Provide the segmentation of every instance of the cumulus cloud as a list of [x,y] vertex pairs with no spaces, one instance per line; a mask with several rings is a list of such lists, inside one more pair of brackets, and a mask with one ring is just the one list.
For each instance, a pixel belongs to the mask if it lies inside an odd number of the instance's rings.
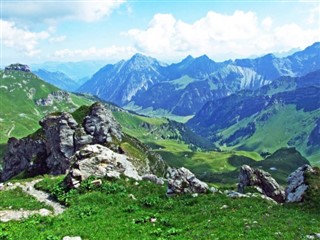
[[112,11],[118,7],[126,1],[124,0],[99,0],[76,1],[72,0],[64,1],[57,1],[57,2],[50,0],[35,1],[21,0],[17,2],[6,1],[2,3],[3,13],[3,17],[9,19],[21,19],[34,21],[43,20],[52,21],[56,21],[68,19],[73,19],[91,22],[99,20],[104,17],[110,15]]
[[134,40],[135,46],[138,50],[145,53],[156,57],[175,58],[191,54],[196,56],[206,54],[215,59],[220,60],[231,57],[247,57],[253,55],[258,55],[271,52],[285,51],[298,47],[303,48],[319,40],[319,27],[316,29],[304,29],[296,24],[289,24],[275,27],[272,18],[268,17],[260,21],[254,12],[235,11],[232,15],[226,15],[210,11],[206,16],[190,24],[176,19],[172,14],[156,14],[150,22],[146,29],[132,29],[125,33]]
[[55,51],[54,56],[60,59],[92,59],[103,58],[103,59],[110,58],[108,59],[115,58],[117,59],[122,58],[127,58],[131,56],[136,53],[136,49],[132,47],[128,47],[110,46],[112,47],[100,48],[93,47],[86,49],[78,49],[74,50],[66,49]]
[[36,48],[40,41],[49,38],[50,34],[46,31],[36,32],[32,32],[26,29],[20,28],[16,26],[14,22],[6,21],[0,19],[1,26],[2,30],[1,41],[4,46],[8,47],[13,48],[24,53],[24,54],[28,56],[32,56],[36,55],[41,51]]

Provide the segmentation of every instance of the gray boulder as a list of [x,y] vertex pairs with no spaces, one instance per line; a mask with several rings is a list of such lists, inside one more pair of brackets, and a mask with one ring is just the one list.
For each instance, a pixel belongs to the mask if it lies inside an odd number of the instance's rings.
[[164,184],[164,180],[161,178],[160,178],[153,174],[146,174],[142,176],[142,180],[144,180],[152,182],[158,185],[162,185]]
[[167,191],[167,195],[169,196],[177,194],[190,193],[205,193],[209,191],[209,188],[207,184],[203,182],[196,178],[194,174],[189,170],[183,167],[178,169],[172,168],[168,168],[167,176],[168,182]]
[[260,187],[264,195],[265,195],[271,198],[276,201],[276,202],[281,203],[285,201],[285,193],[281,186],[276,182],[274,178],[272,178],[270,174],[260,169],[254,169],[247,165],[243,165],[240,169],[239,179],[238,190],[239,193],[244,193],[245,187],[248,186],[255,186]]
[[80,186],[81,182],[91,176],[94,176],[100,178],[108,177],[109,178],[120,178],[120,174],[121,175],[137,180],[141,180],[141,177],[136,169],[131,162],[133,160],[128,157],[122,154],[116,153],[106,147],[97,144],[95,145],[89,145],[76,152],[72,159],[74,163],[71,167],[69,172],[65,180],[69,188],[76,188]]
[[288,176],[288,185],[285,191],[286,195],[286,202],[299,202],[303,201],[303,196],[307,190],[308,186],[305,181],[305,174],[309,172],[314,172],[313,168],[309,165],[307,165],[307,164],[300,167]]

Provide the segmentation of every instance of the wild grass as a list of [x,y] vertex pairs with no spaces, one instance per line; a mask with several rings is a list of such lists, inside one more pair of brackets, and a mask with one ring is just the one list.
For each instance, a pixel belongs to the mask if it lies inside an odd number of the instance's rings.
[[[101,187],[93,187],[87,182],[78,190],[69,195],[69,207],[63,214],[56,217],[42,217],[36,216],[20,222],[1,223],[2,234],[6,234],[7,239],[60,239],[64,236],[80,236],[84,239],[206,239],[305,239],[306,235],[318,232],[319,228],[320,214],[296,204],[276,205],[261,199],[253,198],[231,199],[221,194],[206,194],[195,197],[188,195],[169,198],[165,196],[165,187],[142,181],[137,184],[133,181],[119,180],[111,182],[104,181]],[[46,179],[44,183],[39,183],[42,189],[56,193],[54,189],[61,180]]]
[[35,198],[22,191],[22,189],[18,187],[12,190],[1,190],[0,193],[0,210],[20,210],[21,208],[25,210],[37,210],[43,208],[52,209],[51,207],[46,205],[46,204],[40,202]]

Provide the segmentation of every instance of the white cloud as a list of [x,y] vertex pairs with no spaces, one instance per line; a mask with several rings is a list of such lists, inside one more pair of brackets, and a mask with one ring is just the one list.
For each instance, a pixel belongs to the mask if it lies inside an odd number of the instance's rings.
[[41,51],[36,48],[39,43],[39,41],[47,39],[50,35],[49,33],[45,31],[37,32],[32,32],[26,29],[20,28],[17,27],[14,22],[6,21],[0,19],[1,26],[2,32],[2,38],[1,40],[3,45],[7,47],[13,48],[24,53],[24,54],[28,56],[32,56],[36,55]]
[[69,1],[58,1],[56,2],[51,0],[35,1],[21,0],[17,2],[6,1],[2,3],[3,11],[3,17],[6,18],[15,20],[20,19],[35,21],[44,20],[51,22],[68,19],[75,19],[90,22],[96,21],[102,18],[111,14],[113,10],[117,8],[126,1],[124,0],[105,0]]
[[262,27],[267,31],[271,30],[273,22],[271,18],[270,17],[266,17],[268,18],[263,19],[262,23]]
[[112,47],[100,48],[93,47],[86,49],[78,49],[74,50],[66,49],[55,51],[54,56],[60,59],[75,59],[75,60],[80,58],[83,59],[95,59],[100,58],[105,59],[109,58],[109,59],[113,58],[117,59],[122,58],[127,58],[131,56],[137,52],[136,48],[131,47],[127,47],[111,46]]
[[279,26],[275,26],[273,20],[269,17],[259,20],[255,13],[251,12],[236,11],[231,15],[226,15],[210,11],[206,16],[190,24],[176,19],[172,14],[156,14],[150,22],[146,29],[132,29],[127,32],[127,35],[133,38],[136,48],[140,51],[153,56],[168,59],[172,58],[176,59],[191,54],[195,56],[206,54],[215,59],[220,60],[233,57],[245,57],[273,52],[285,51],[298,47],[303,48],[315,42],[320,40],[319,31],[319,26],[315,29],[305,29],[296,24],[290,24]]
[[66,37],[64,34],[63,36],[53,37],[49,39],[49,42],[54,43],[63,42],[66,38]]

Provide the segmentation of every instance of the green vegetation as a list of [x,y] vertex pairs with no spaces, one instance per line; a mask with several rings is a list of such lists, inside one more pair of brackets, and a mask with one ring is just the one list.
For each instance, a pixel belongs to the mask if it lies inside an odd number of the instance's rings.
[[[314,127],[314,122],[320,114],[320,110],[316,110],[311,112],[305,112],[302,110],[296,110],[296,105],[287,105],[283,106],[280,104],[275,104],[273,107],[249,118],[245,118],[235,125],[221,131],[221,135],[225,140],[237,131],[237,130],[246,126],[249,122],[254,122],[256,126],[256,130],[250,138],[246,139],[241,139],[230,146],[222,149],[228,149],[262,152],[273,152],[282,147],[294,146],[306,157],[308,158],[310,162],[316,165],[319,165],[320,149],[314,149],[311,152],[306,140]],[[261,121],[266,116],[268,116],[266,121]]]
[[307,173],[305,177],[306,177],[306,182],[309,186],[305,199],[307,206],[313,209],[317,212],[319,212],[320,194],[320,168],[316,168],[318,167],[314,168],[315,172],[313,173]]
[[46,204],[40,202],[32,196],[29,195],[23,192],[21,188],[20,189],[19,187],[12,190],[4,190],[0,191],[0,200],[1,198],[0,205],[0,210],[18,210],[22,208],[22,209],[27,210],[37,210],[42,208],[46,208],[51,210],[51,207],[46,205]]
[[90,111],[90,107],[85,105],[82,106],[73,112],[72,113],[73,118],[77,121],[78,124],[82,124],[85,117]]
[[22,138],[36,131],[39,127],[39,121],[47,114],[53,112],[69,111],[70,112],[83,105],[88,105],[92,103],[92,101],[80,96],[70,94],[71,101],[69,102],[64,101],[60,102],[56,102],[51,106],[40,106],[36,105],[35,101],[42,98],[46,98],[50,93],[58,91],[59,89],[43,81],[32,73],[17,71],[0,71],[0,100],[1,104],[0,121],[0,161],[1,163],[4,153],[5,145],[10,137]]
[[130,102],[130,103],[123,107],[126,109],[132,111],[148,116],[156,118],[167,118],[178,122],[185,123],[193,117],[193,115],[187,116],[179,116],[171,113],[167,110],[163,109],[159,109],[155,110],[151,107],[143,109],[140,107],[135,105],[134,102]]
[[42,98],[46,98],[50,93],[58,91],[59,89],[43,81],[33,74],[31,73],[19,71],[0,71],[0,93],[1,99],[0,126],[1,130],[0,135],[0,144],[5,144],[9,137],[13,137],[20,138],[28,135],[40,128],[38,122],[47,114],[51,112],[66,111],[72,111],[82,105],[87,105],[92,102],[82,97],[70,94],[71,100],[70,102],[62,101],[64,102],[56,102],[51,106],[40,106],[36,105],[35,101]]
[[[185,142],[181,136],[170,128],[164,126],[170,122],[166,119],[152,118],[140,116],[125,112],[113,112],[114,116],[120,123],[124,132],[137,138],[152,148],[163,157],[163,158],[170,166],[177,167],[187,167],[201,179],[205,181],[217,184],[235,184],[238,180],[238,176],[239,168],[244,164],[260,168],[271,173],[274,178],[282,184],[286,183],[287,176],[297,168],[304,164],[309,163],[303,156],[293,148],[288,149],[284,148],[271,155],[272,152],[267,155],[266,159],[256,152],[252,151],[247,151],[233,150],[230,148],[223,148],[223,151],[194,151],[195,149]],[[200,142],[195,134],[187,137],[194,139],[198,139],[193,142]],[[124,149],[135,154],[132,148],[124,147]]]
[[68,209],[61,215],[54,217],[45,217],[35,216],[19,222],[0,223],[0,236],[7,236],[1,239],[61,239],[65,236],[80,236],[84,239],[207,239],[305,239],[305,236],[319,231],[320,213],[310,209],[305,205],[288,204],[284,205],[275,205],[264,200],[256,198],[231,199],[221,194],[206,194],[195,197],[188,195],[166,198],[165,193],[165,187],[142,181],[137,184],[132,181],[119,180],[110,182],[104,180],[102,185],[98,187],[93,186],[90,182],[92,178],[84,182],[79,189],[66,193],[60,182],[61,178],[56,179],[47,179],[43,182],[38,184],[39,188],[52,192],[55,197],[68,193]]
[[189,75],[185,75],[180,78],[175,80],[169,81],[167,82],[176,86],[176,90],[179,90],[184,89],[191,83],[197,80],[195,80],[195,79],[188,76]]

